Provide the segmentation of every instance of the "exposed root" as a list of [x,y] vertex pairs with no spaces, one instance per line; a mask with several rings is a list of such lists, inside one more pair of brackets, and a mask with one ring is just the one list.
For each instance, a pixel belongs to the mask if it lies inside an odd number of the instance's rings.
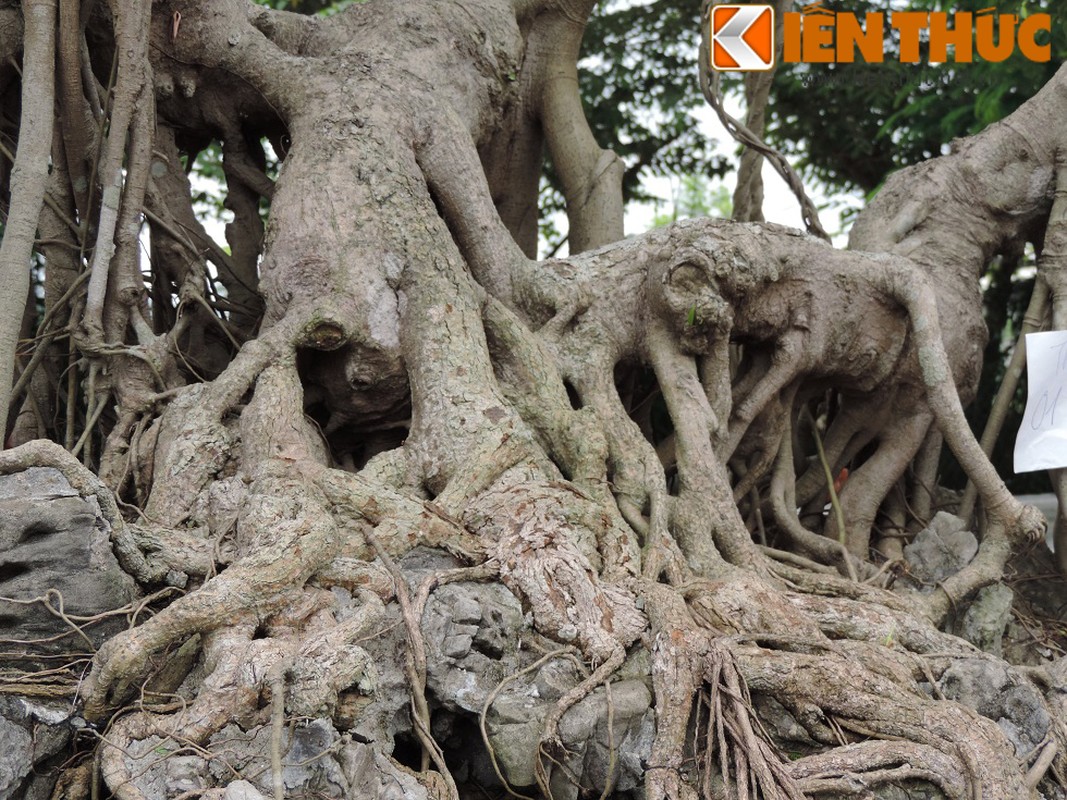
[[[578,103],[575,61],[593,0],[442,0],[438,4],[366,3],[324,21],[231,0],[147,4],[110,0],[107,13],[78,15],[77,2],[59,3],[60,130],[51,158],[35,158],[34,184],[11,209],[3,269],[19,264],[14,310],[34,316],[38,294],[25,291],[26,258],[8,259],[9,244],[27,250],[38,216],[43,164],[52,164],[45,263],[47,314],[18,391],[31,390],[15,434],[65,437],[69,448],[37,442],[0,454],[0,472],[52,465],[102,506],[121,565],[145,587],[186,586],[187,593],[101,646],[81,692],[88,720],[111,723],[97,748],[103,782],[116,800],[144,800],[160,746],[210,762],[216,736],[229,726],[263,734],[248,750],[280,800],[287,723],[313,719],[342,745],[329,752],[352,786],[456,800],[462,793],[445,758],[486,691],[480,726],[498,779],[512,795],[487,734],[486,717],[522,658],[492,636],[524,625],[563,645],[513,678],[567,652],[583,676],[546,713],[532,776],[546,799],[565,782],[608,798],[617,769],[637,792],[640,773],[616,740],[616,686],[633,684],[626,724],[649,741],[646,677],[650,668],[657,722],[643,791],[650,800],[726,796],[794,800],[806,795],[871,795],[881,783],[926,780],[953,797],[1021,799],[1064,764],[1063,698],[1032,701],[1056,723],[1018,769],[1008,738],[993,721],[950,701],[945,677],[958,662],[988,658],[935,627],[979,588],[1002,578],[1011,550],[1043,533],[1036,512],[1016,503],[968,432],[958,398],[970,392],[979,327],[976,279],[967,269],[1042,223],[1051,186],[1045,172],[1063,126],[990,133],[997,158],[939,160],[930,174],[967,173],[958,185],[985,197],[962,222],[925,193],[912,203],[894,179],[874,202],[896,204],[886,231],[861,223],[856,242],[897,254],[843,253],[778,226],[688,220],[621,242],[621,161],[595,144]],[[924,441],[919,517],[928,516],[935,424],[974,482],[990,524],[975,560],[928,595],[891,594],[866,582],[872,525]],[[512,591],[493,619],[459,586],[440,657],[466,671],[463,697],[431,695],[437,676],[423,612],[440,584],[490,579]],[[221,138],[231,252],[210,241],[195,219],[180,159]],[[536,176],[546,143],[567,195],[572,257],[534,262]],[[23,124],[54,109],[31,101],[53,53],[54,7],[25,0]],[[593,787],[566,750],[567,712],[605,684],[608,746],[582,747],[602,784]],[[462,568],[432,572],[414,590],[400,558],[421,545],[412,565],[451,555]],[[151,302],[137,258],[137,230],[144,214],[152,227]],[[655,384],[640,412],[630,407],[619,375],[640,373]],[[413,774],[386,753],[412,733],[424,752]],[[809,409],[829,423],[815,463],[798,450],[815,427]],[[781,706],[786,732],[761,727],[754,710],[763,701]],[[82,766],[56,797],[100,795]],[[391,662],[395,693],[375,697],[375,657]],[[276,182],[266,176],[263,135],[285,165]],[[761,549],[738,512],[735,498],[751,498]],[[79,633],[81,621],[41,590],[45,605]],[[792,762],[775,748],[795,733],[805,750]],[[15,374],[10,313],[0,366]],[[1064,687],[1059,667],[1043,670],[1050,696]],[[367,643],[388,613],[396,637]],[[5,28],[5,59],[16,63],[20,43]],[[96,75],[114,57],[113,86],[98,87]],[[17,162],[53,140],[19,142]],[[270,226],[261,223],[259,195],[272,200]],[[454,715],[453,741],[431,729]],[[139,521],[125,522],[107,482]],[[837,498],[833,478],[847,467],[851,476]],[[103,441],[99,479],[86,469]],[[57,347],[63,325],[75,332],[65,352]],[[1063,117],[1059,101],[1035,119]]]
[[[787,697],[795,704],[810,704],[836,719],[841,726],[867,736],[910,741],[933,749],[952,759],[974,797],[1024,798],[1030,796],[1022,773],[997,768],[1013,757],[996,725],[975,712],[953,703],[931,701],[914,685],[905,689],[895,680],[868,670],[857,671],[854,660],[832,650],[814,656],[795,653],[785,656],[778,650],[773,659],[762,649],[744,648],[735,652],[752,691],[768,692],[780,698]],[[892,700],[893,715],[885,715],[886,700]],[[791,670],[782,671],[782,658],[790,662]],[[967,739],[960,739],[957,734],[961,730],[969,730]]]
[[[748,692],[738,671],[728,640],[715,637],[710,631],[698,625],[678,599],[663,587],[646,587],[646,596],[655,610],[650,611],[655,632],[652,675],[657,701],[657,731],[650,758],[646,795],[657,800],[672,800],[693,796],[683,778],[683,758],[686,734],[695,699],[703,686],[708,685],[708,721],[706,727],[703,762],[705,773],[703,791],[710,797],[710,780],[714,754],[718,752],[718,767],[723,780],[728,782],[732,773],[740,797],[801,798],[787,767],[754,719]],[[751,774],[755,784],[747,784]]]
[[848,744],[826,752],[798,759],[790,765],[793,776],[803,794],[812,796],[841,794],[849,796],[874,797],[871,789],[884,784],[896,784],[911,780],[923,781],[938,787],[949,797],[963,797],[966,793],[967,781],[956,760],[933,747],[902,741],[876,740]]

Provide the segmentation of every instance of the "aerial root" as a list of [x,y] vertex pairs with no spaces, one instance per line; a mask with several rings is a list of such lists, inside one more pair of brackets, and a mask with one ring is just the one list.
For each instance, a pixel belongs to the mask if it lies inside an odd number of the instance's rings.
[[1058,744],[1055,738],[1049,736],[1044,743],[1038,749],[1036,759],[1026,773],[1026,784],[1028,788],[1035,789],[1052,766],[1058,752]]
[[797,547],[818,559],[820,563],[844,565],[850,580],[858,580],[856,565],[844,542],[819,535],[807,530],[797,517],[794,510],[797,506],[793,457],[791,425],[787,421],[774,469],[770,490],[770,499],[773,513],[776,521],[789,538]]
[[704,793],[710,797],[711,766],[717,751],[720,770],[723,780],[728,782],[730,774],[728,752],[732,753],[733,771],[740,797],[761,796],[769,800],[799,800],[804,797],[793,780],[789,766],[771,742],[756,716],[748,689],[730,652],[728,642],[720,640],[714,643],[706,658],[706,683],[711,689],[705,700],[708,712],[704,761]]

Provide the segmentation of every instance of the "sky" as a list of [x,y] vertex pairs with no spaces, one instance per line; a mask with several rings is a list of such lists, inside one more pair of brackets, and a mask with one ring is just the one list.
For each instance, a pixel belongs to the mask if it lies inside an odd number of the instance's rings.
[[[764,184],[764,203],[763,210],[766,220],[797,228],[803,227],[799,203],[780,175],[765,161],[762,173]],[[862,199],[857,196],[836,191],[827,191],[826,187],[806,183],[805,187],[819,210],[822,225],[831,235],[836,246],[845,246],[848,230],[841,230],[840,215],[844,209],[862,207]],[[627,207],[624,228],[627,235],[637,234],[649,229],[654,214],[669,211],[673,183],[667,178],[646,179],[645,185],[649,192],[661,198],[664,203],[657,209],[653,203],[633,204]],[[723,126],[711,106],[704,106],[693,113],[693,122],[707,136],[717,143],[715,152],[724,156],[734,163],[738,163],[738,146]],[[725,106],[728,113],[736,118],[743,118],[743,99],[736,93],[725,97]],[[736,184],[737,175],[735,169],[725,176],[723,181],[732,196]]]

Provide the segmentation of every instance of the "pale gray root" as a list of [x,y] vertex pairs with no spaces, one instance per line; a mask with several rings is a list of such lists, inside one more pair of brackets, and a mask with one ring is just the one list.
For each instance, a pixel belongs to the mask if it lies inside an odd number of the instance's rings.
[[[794,381],[833,378],[845,391],[871,398],[895,383],[920,383],[907,400],[917,403],[923,395],[947,442],[978,484],[989,513],[1031,537],[1035,518],[1021,519],[1022,510],[1006,490],[966,426],[952,376],[951,363],[941,343],[936,296],[922,275],[906,261],[837,252],[785,229],[695,221],[645,236],[645,248],[669,246],[652,255],[628,243],[569,260],[570,271],[558,271],[548,279],[608,285],[631,292],[628,298],[610,291],[549,341],[565,378],[574,381],[584,402],[593,405],[602,421],[617,419],[620,433],[613,436],[609,425],[609,446],[633,424],[621,412],[609,371],[626,355],[646,358],[655,369],[676,426],[682,494],[677,505],[685,513],[688,481],[706,497],[726,480],[705,457],[712,433],[722,425],[713,415],[691,354],[711,353],[711,341],[728,336],[778,347],[783,340],[790,342],[787,359],[752,386],[753,416]],[[875,511],[925,437],[927,424],[918,405],[908,428],[913,434],[899,446],[887,441],[849,481],[842,500],[847,518],[857,509],[846,543],[852,553],[865,559]],[[735,512],[715,524],[716,545],[732,562],[743,563],[752,544]],[[714,566],[712,551],[681,530],[675,535],[704,570]],[[905,352],[908,330],[917,344]],[[732,507],[732,503],[712,503],[707,508]],[[848,447],[843,435],[834,449]],[[637,295],[644,272],[645,294]]]
[[[654,635],[652,650],[652,678],[657,701],[657,731],[649,761],[645,791],[647,797],[664,800],[696,796],[681,774],[686,751],[686,741],[695,698],[704,687],[710,692],[704,756],[700,756],[707,781],[717,766],[724,781],[736,780],[738,797],[802,798],[782,758],[767,739],[754,715],[742,677],[738,673],[730,640],[695,619],[679,595],[662,585],[646,584],[640,588],[646,600]],[[756,779],[749,792],[748,782],[750,774]],[[709,796],[707,783],[701,789]]]
[[[129,269],[136,250],[131,251],[131,238],[137,238],[129,228],[131,215],[141,213],[147,174],[147,156],[151,151],[151,135],[154,116],[147,116],[153,105],[151,71],[148,55],[149,24],[152,10],[142,5],[114,0],[108,4],[114,18],[118,65],[114,90],[114,103],[107,135],[100,157],[99,172],[102,189],[99,214],[97,244],[94,249],[85,306],[79,329],[85,338],[84,346],[91,350],[121,341],[126,314],[115,314],[125,304],[105,301],[121,294],[123,288],[129,289]],[[131,168],[128,176],[124,171],[128,137],[130,141]]]
[[[929,699],[916,687],[906,690],[889,677],[872,672],[856,673],[853,659],[832,649],[817,654],[789,653],[794,669],[786,673],[774,665],[780,652],[755,647],[737,648],[734,655],[752,691],[768,692],[792,705],[813,704],[845,730],[873,738],[904,739],[952,759],[973,797],[1029,798],[1031,794],[1021,771],[1002,769],[1003,765],[1015,757],[995,723],[960,705]],[[890,698],[894,711],[889,715],[878,712]],[[960,730],[968,730],[965,740],[958,736]]]
[[538,112],[549,153],[561,180],[566,201],[569,227],[568,241],[571,253],[581,253],[623,238],[623,212],[622,181],[625,165],[613,151],[601,147],[594,138],[585,117],[578,88],[577,64],[580,45],[588,17],[596,4],[594,0],[560,0],[557,7],[537,21],[529,39],[529,48],[539,90]]
[[925,282],[925,276],[911,268],[884,275],[885,286],[908,310],[917,346],[919,363],[931,411],[946,442],[978,489],[987,517],[987,528],[975,560],[940,585],[941,590],[927,612],[932,620],[940,621],[962,600],[979,588],[999,579],[1014,548],[1027,541],[1031,543],[1043,539],[1046,525],[1043,515],[1034,507],[1021,505],[1007,489],[970,431],[952,378],[951,367],[943,345],[934,293]]
[[921,781],[938,787],[949,797],[966,797],[967,782],[966,775],[957,758],[926,745],[900,741],[878,739],[844,745],[827,752],[801,758],[791,763],[791,774],[804,795],[875,796],[870,794],[872,788],[885,784],[896,785],[910,781]]
[[[160,697],[146,690],[133,711],[114,720],[101,744],[101,772],[106,784],[122,800],[145,800],[134,780],[136,773],[128,753],[128,744],[154,735],[182,747],[203,745],[209,737],[231,722],[251,728],[264,722],[266,710],[260,708],[261,695],[278,701],[288,717],[330,715],[336,707],[338,692],[353,683],[354,677],[366,673],[372,658],[357,644],[379,626],[385,609],[381,599],[367,589],[357,592],[362,604],[357,612],[338,623],[331,610],[332,599],[327,591],[294,592],[290,604],[257,621],[257,614],[243,613],[229,619],[225,626],[202,636],[202,658],[206,673],[195,699],[174,709],[170,697]],[[271,635],[253,639],[258,625]],[[274,695],[280,685],[284,696]],[[272,679],[281,671],[281,682]]]
[[[952,376],[965,404],[972,399],[980,373],[981,354],[987,335],[977,283],[994,254],[1037,238],[1051,207],[1056,179],[1056,158],[1065,145],[1061,121],[1067,104],[1067,69],[1061,67],[1050,81],[1017,111],[976,135],[953,143],[953,153],[895,172],[859,216],[850,233],[849,247],[854,250],[883,251],[906,257],[916,264],[937,288],[937,303],[946,350],[951,354]],[[886,428],[886,437],[892,439],[903,418]]]
[[[769,97],[783,45],[784,14],[791,9],[791,5],[783,0],[779,0],[774,6],[775,41],[777,54],[774,66],[768,70],[747,72],[744,76],[744,86],[746,110],[744,127],[757,138],[765,136],[765,121]],[[763,207],[764,194],[762,176],[764,157],[759,150],[746,146],[742,152],[738,168],[737,182],[733,197],[733,209],[732,218],[739,221],[764,222]]]
[[1054,527],[1054,546],[1057,565],[1063,574],[1067,574],[1067,469],[1049,471],[1050,477],[1057,500],[1057,514]]
[[721,88],[719,71],[710,68],[710,25],[703,23],[709,18],[712,0],[704,0],[701,4],[701,39],[698,57],[698,69],[701,90],[706,100],[716,113],[724,127],[738,143],[766,157],[792,191],[800,204],[802,217],[805,227],[811,233],[829,242],[830,237],[822,227],[818,215],[818,210],[807,194],[798,174],[779,151],[767,145],[758,134],[726,112]]
[[185,389],[167,406],[160,420],[153,459],[156,465],[152,490],[145,509],[147,518],[165,527],[177,526],[187,519],[198,495],[221,471],[230,457],[236,438],[223,421],[254,383],[258,374],[278,355],[287,338],[283,329],[279,328],[246,344],[224,373],[211,383],[195,385]]
[[256,465],[250,475],[249,497],[238,521],[237,537],[242,558],[193,593],[187,595],[141,625],[108,641],[98,652],[93,671],[85,683],[86,715],[100,716],[123,700],[141,678],[152,654],[195,633],[214,630],[245,614],[265,615],[285,604],[290,594],[336,557],[340,538],[323,497],[309,487],[299,468],[300,463],[315,462],[314,444],[304,424],[299,385],[293,364],[282,362],[266,369],[258,380],[253,400],[241,417],[245,427],[242,444]]
[[541,443],[567,478],[588,491],[603,490],[606,486],[605,468],[608,455],[607,443],[592,411],[572,409],[560,375],[548,349],[515,315],[494,298],[487,298],[483,310],[487,341],[496,376],[507,399],[537,434]]
[[[915,462],[912,476],[913,490],[913,501],[909,509],[917,518],[916,522],[921,525],[926,525],[932,518],[935,512],[933,508],[939,471],[939,464],[943,439],[939,431],[934,430],[928,434]],[[989,453],[983,445],[983,452]]]
[[[428,492],[443,503],[441,523],[457,513],[471,533],[493,542],[502,580],[531,607],[535,627],[558,641],[575,641],[587,658],[606,666],[595,678],[605,679],[646,626],[633,589],[602,578],[601,540],[633,541],[614,532],[599,503],[562,483],[558,470],[536,442],[560,423],[535,415],[537,434],[513,411],[497,381],[483,327],[486,303],[463,270],[456,250],[442,256],[408,265],[397,286],[406,298],[400,335],[406,366],[412,376],[412,433],[405,447]],[[267,614],[284,605],[292,590],[330,567],[342,541],[333,516],[340,505],[308,487],[323,470],[321,444],[303,419],[300,384],[287,347],[275,349],[275,362],[256,380],[253,401],[241,414],[241,463],[257,465],[248,508],[237,529],[246,556],[199,590],[103,650],[88,686],[92,711],[124,694],[125,686],[143,675],[144,664],[130,653],[146,654],[242,613]],[[723,316],[730,307],[715,290],[724,285],[728,300],[742,305],[746,292],[761,284],[750,275],[734,277],[740,253],[721,242],[722,230],[700,223],[659,235],[710,239],[672,259],[639,265],[628,283],[652,288],[651,319],[636,318],[630,345],[672,383],[667,402],[680,424],[679,468],[690,485],[719,492],[707,506],[730,518],[723,523],[743,530],[720,463],[704,462],[716,425],[692,356],[714,335],[723,335]],[[741,633],[769,631],[818,641],[823,635],[804,613],[790,611],[782,593],[745,569],[719,567],[711,575],[722,578],[679,588],[692,612],[709,629]],[[915,331],[925,360],[921,365],[935,399],[947,390],[934,379],[940,366],[935,324]],[[921,286],[911,294],[897,285],[898,273],[876,261],[875,272],[889,296],[904,295],[915,319],[927,311]],[[772,284],[778,268],[759,263],[760,254],[772,247],[761,232],[741,228],[758,246],[742,250],[755,271]],[[976,473],[993,512],[1015,523],[989,474]],[[300,542],[301,563],[284,565],[272,554],[280,538],[283,549]],[[616,574],[638,575],[641,559],[632,544],[627,561],[615,559]],[[547,344],[568,370],[566,356],[580,357],[566,338]],[[349,502],[358,518],[373,515],[376,509],[357,493]],[[864,728],[873,709],[857,707],[842,715]],[[593,355],[604,375],[620,350]],[[277,504],[288,505],[298,503],[285,513],[293,519],[279,530]],[[497,320],[497,347],[508,341],[502,315]],[[946,415],[950,444],[960,445],[960,435]],[[784,780],[768,760],[767,785]],[[762,752],[738,718],[741,739]],[[703,677],[684,696],[685,716]],[[695,305],[709,316],[688,320],[686,309]],[[567,411],[557,383],[553,403],[559,412]],[[608,250],[589,258],[623,264]],[[524,339],[516,327],[509,345],[519,347]],[[613,385],[601,392],[619,404]],[[567,704],[581,699],[578,691],[564,698]],[[682,707],[681,697],[664,699],[673,706]],[[670,338],[672,324],[683,345]],[[440,233],[431,222],[427,234]],[[358,478],[348,486],[360,491]]]
[[[423,377],[413,388],[413,429],[408,445],[421,462],[426,481],[449,510],[461,515],[465,526],[491,545],[504,581],[532,604],[536,626],[563,641],[576,640],[589,657],[603,661],[631,641],[644,626],[631,598],[609,587],[599,587],[599,542],[606,539],[618,543],[611,570],[636,574],[640,562],[636,548],[616,532],[611,520],[587,494],[564,487],[554,466],[539,453],[523,422],[508,407],[497,387],[473,289],[453,262],[451,273],[444,264],[418,266],[405,275],[408,309],[404,332],[408,365]],[[503,449],[512,453],[470,485],[471,473]],[[455,450],[457,434],[467,445]],[[462,493],[452,499],[457,485]],[[618,638],[607,633],[617,629]],[[455,369],[457,360],[465,369]]]
[[4,223],[4,233],[0,247],[0,279],[5,287],[0,307],[0,355],[0,432],[6,433],[13,378],[17,366],[16,357],[20,328],[30,284],[29,265],[38,222],[49,178],[48,166],[51,147],[54,115],[54,53],[56,30],[56,2],[52,0],[33,0],[22,5],[25,28],[21,113],[18,144],[11,176],[10,210]]
[[770,502],[775,521],[791,541],[800,551],[808,553],[821,563],[840,565],[854,581],[857,577],[856,566],[851,555],[843,543],[807,530],[796,515],[797,502],[796,495],[791,425],[787,425],[781,437],[779,450],[769,490]]
[[723,556],[735,565],[755,566],[757,555],[748,532],[736,512],[724,464],[716,456],[710,439],[720,424],[705,394],[693,355],[679,349],[666,319],[680,310],[660,301],[652,307],[656,314],[649,327],[647,349],[675,427],[677,461],[680,484],[679,493],[673,504],[671,517],[679,544],[697,573],[710,576],[720,569]]
[[86,716],[98,717],[126,697],[130,689],[142,678],[148,659],[155,652],[190,635],[219,628],[241,614],[266,615],[285,602],[291,592],[332,561],[339,536],[322,502],[309,497],[302,481],[289,477],[290,465],[268,461],[251,490],[250,499],[254,506],[240,522],[250,528],[272,532],[271,541],[238,561],[195,592],[179,600],[138,627],[109,640],[98,652],[94,670],[85,683]]
[[[78,245],[70,177],[62,160],[54,160],[45,197],[52,199],[43,204],[37,224],[40,252],[47,265],[44,282],[44,316],[39,320],[33,353],[28,362],[19,365],[21,372],[9,396],[14,404],[25,391],[20,413],[13,422],[7,445],[14,447],[37,438],[48,438],[53,432],[52,420],[56,419],[60,405],[52,394],[51,387],[59,383],[61,371],[57,365],[61,350],[56,338],[65,329],[70,313],[70,294],[79,279]],[[58,130],[53,130],[53,147],[62,150]]]
[[453,114],[444,114],[444,125],[439,125],[433,136],[415,151],[418,163],[474,278],[489,294],[507,305],[512,305],[513,277],[535,269],[535,263],[528,260],[501,220],[492,199],[486,176],[470,133]]

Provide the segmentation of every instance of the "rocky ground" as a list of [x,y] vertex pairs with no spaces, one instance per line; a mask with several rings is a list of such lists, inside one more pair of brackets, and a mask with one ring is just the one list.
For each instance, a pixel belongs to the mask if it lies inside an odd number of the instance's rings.
[[[157,597],[140,598],[110,552],[107,522],[93,496],[82,497],[57,470],[35,468],[0,478],[0,567],[4,640],[0,680],[0,798],[43,800],[53,796],[56,768],[90,749],[100,735],[80,718],[76,692],[94,646],[179,590],[176,586]],[[421,623],[427,648],[427,689],[434,730],[465,797],[500,797],[505,783],[522,788],[534,784],[534,760],[545,714],[588,673],[577,653],[537,634],[518,600],[500,583],[442,585],[430,597]],[[1052,725],[1036,686],[1018,676],[1067,655],[1067,584],[1054,570],[1050,552],[1039,545],[1014,559],[1008,580],[988,587],[953,616],[951,631],[975,644],[974,658],[960,660],[925,686],[932,695],[969,705],[1001,726],[1021,758],[1044,746]],[[363,622],[361,679],[341,694],[337,708],[324,708],[285,728],[281,748],[286,797],[421,797],[426,790],[410,776],[383,761],[369,743],[392,741],[396,760],[417,770],[420,751],[411,727],[404,655],[407,638],[398,606],[380,604]],[[613,680],[568,711],[561,724],[566,770],[555,770],[553,792],[557,799],[580,797],[582,786],[603,786],[612,774],[615,797],[639,797],[655,733],[648,649],[638,646]],[[148,798],[175,797],[230,780],[226,800],[255,800],[271,794],[270,719],[251,719],[218,732],[205,748],[185,750],[169,740],[147,738],[130,746],[125,761],[134,781]],[[976,537],[955,517],[942,511],[905,549],[905,562],[894,569],[896,585],[928,590],[963,566],[977,551]],[[816,745],[786,708],[757,694],[752,700],[773,741],[788,758],[811,752]],[[414,588],[430,573],[456,565],[451,555],[419,547],[398,564]],[[202,680],[203,665],[192,665],[199,645],[195,637],[166,657],[174,664],[174,697]],[[366,611],[366,598],[336,586],[331,591],[337,620]],[[878,798],[939,797],[937,789],[920,784],[880,788]],[[365,785],[368,775],[392,774],[393,785]],[[1013,672],[985,654],[1000,656],[1023,669]],[[364,769],[377,758],[378,770]]]

